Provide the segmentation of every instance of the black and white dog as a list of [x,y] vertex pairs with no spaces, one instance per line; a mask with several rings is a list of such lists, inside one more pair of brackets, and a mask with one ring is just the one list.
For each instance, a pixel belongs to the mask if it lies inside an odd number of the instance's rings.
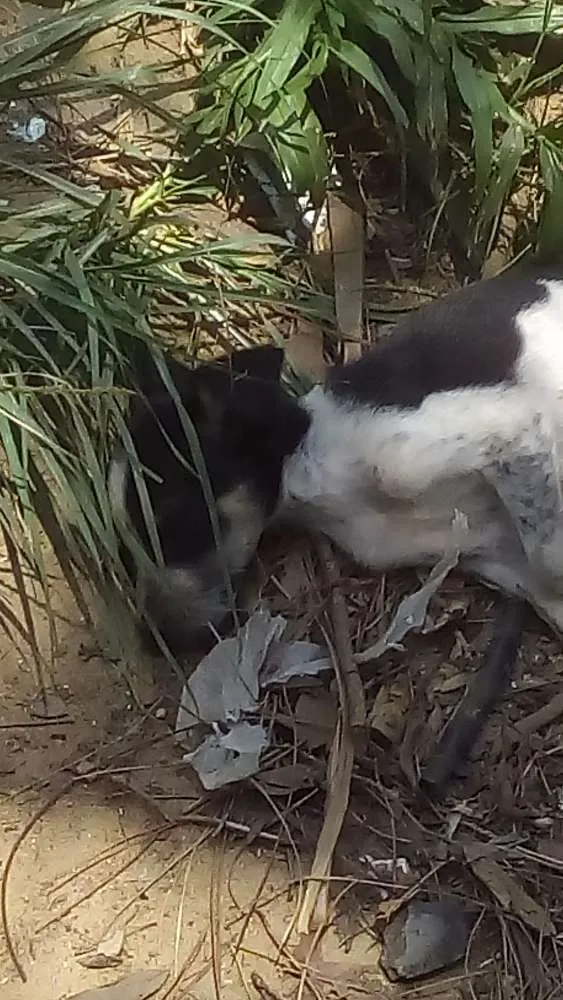
[[[283,353],[271,346],[236,352],[227,363],[191,370],[173,362],[168,368],[183,406],[196,429],[213,494],[222,542],[221,559],[200,477],[189,464],[189,448],[177,407],[156,371],[141,384],[130,414],[129,426],[160,535],[164,565],[137,578],[143,606],[173,652],[180,656],[209,621],[218,624],[227,612],[224,563],[235,578],[250,562],[266,525],[280,515],[326,533],[359,563],[374,570],[434,563],[451,543],[455,510],[468,518],[460,566],[503,591],[525,597],[554,626],[563,631],[563,521],[559,451],[563,445],[563,269],[532,266],[473,285],[414,312],[360,360],[331,370],[327,379],[298,401],[285,393],[280,384]],[[126,457],[118,454],[110,469],[109,486],[115,516],[127,516],[146,547],[150,544],[135,481]]]

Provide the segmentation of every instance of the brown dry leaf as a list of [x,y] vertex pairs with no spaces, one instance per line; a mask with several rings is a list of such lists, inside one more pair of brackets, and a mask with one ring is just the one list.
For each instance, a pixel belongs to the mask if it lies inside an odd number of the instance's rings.
[[451,620],[461,619],[465,618],[470,604],[469,597],[464,599],[456,599],[449,602],[446,608],[442,609],[439,613],[435,615],[428,613],[427,617],[421,632],[422,635],[431,634],[440,630],[453,621]]
[[371,965],[353,964],[347,965],[317,958],[312,962],[308,961],[308,969],[311,979],[318,982],[318,996],[328,995],[349,1000],[389,1000],[389,989],[382,986],[382,975],[375,963]]
[[536,845],[536,852],[546,858],[554,861],[557,863],[556,867],[560,869],[560,865],[563,861],[563,841],[545,838],[541,838]]
[[388,922],[402,909],[406,902],[405,895],[397,898],[385,900],[381,900],[378,905],[376,918],[376,922],[384,924]]
[[399,762],[401,769],[413,788],[417,786],[419,778],[419,762],[423,757],[426,750],[426,730],[427,692],[429,680],[426,675],[420,675],[416,681],[414,694],[406,717],[404,730],[399,751]]
[[456,630],[454,644],[450,652],[449,657],[452,660],[456,660],[461,658],[470,659],[472,652],[471,646],[468,642],[463,634],[460,630]]
[[563,692],[558,692],[549,702],[531,714],[521,719],[515,724],[515,728],[520,738],[529,736],[537,731],[553,722],[563,714]]
[[426,721],[426,725],[425,738],[432,743],[437,739],[444,727],[445,714],[443,710],[439,705],[435,705],[432,709]]
[[316,786],[322,778],[322,768],[304,764],[297,763],[290,765],[284,766],[261,772],[259,777],[260,783],[267,786],[267,790],[270,795],[284,795],[297,790]]
[[69,1000],[147,1000],[159,991],[168,977],[168,971],[154,969],[135,972],[112,984],[83,991],[70,997]]
[[43,719],[61,719],[68,718],[68,712],[66,704],[58,694],[51,690],[45,690],[43,698],[43,692],[38,694],[30,708],[30,714],[32,718]]
[[410,700],[408,692],[405,687],[398,684],[382,685],[378,692],[368,717],[368,724],[371,729],[381,733],[391,744],[398,744],[402,739]]
[[323,331],[318,325],[304,318],[298,318],[292,332],[285,343],[285,350],[286,356],[292,368],[300,375],[305,376],[313,382],[318,382],[323,380],[326,370],[326,364],[324,359],[323,340]]
[[436,675],[433,676],[429,686],[429,694],[432,696],[436,694],[447,694],[456,692],[466,686],[467,682],[467,675],[462,671],[457,670],[450,664],[444,664],[439,669]]
[[299,697],[295,707],[294,727],[297,740],[308,745],[312,750],[322,746],[329,747],[333,738],[338,716],[338,709],[336,697],[332,692],[322,689],[314,691],[306,691]]
[[555,928],[546,910],[532,899],[514,876],[510,874],[498,863],[491,859],[480,858],[469,861],[470,866],[474,874],[486,887],[506,911],[519,917],[525,924],[544,935],[555,935]]
[[94,952],[78,958],[77,961],[82,967],[90,969],[96,969],[100,970],[114,968],[118,967],[122,962],[121,958],[115,958],[104,955],[97,952]]
[[95,952],[79,957],[78,961],[83,967],[97,969],[101,969],[115,967],[121,964],[125,933],[123,929],[118,929],[112,934],[104,939],[99,943]]

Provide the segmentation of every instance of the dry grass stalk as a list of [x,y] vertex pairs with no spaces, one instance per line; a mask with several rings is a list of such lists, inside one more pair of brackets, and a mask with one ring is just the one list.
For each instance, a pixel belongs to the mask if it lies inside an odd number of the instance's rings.
[[327,773],[327,794],[323,825],[319,838],[303,903],[298,916],[297,927],[299,933],[306,934],[314,927],[322,927],[328,923],[328,889],[334,852],[347,811],[354,763],[354,734],[365,726],[366,710],[362,683],[353,657],[347,608],[340,587],[337,567],[332,547],[326,539],[319,539],[318,551],[331,591],[331,615],[334,637],[334,649],[330,643],[330,651],[338,684],[340,707],[340,715],[331,748]]

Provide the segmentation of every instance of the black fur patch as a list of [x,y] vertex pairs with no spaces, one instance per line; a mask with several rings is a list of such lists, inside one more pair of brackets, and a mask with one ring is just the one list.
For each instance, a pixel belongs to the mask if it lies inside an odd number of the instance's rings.
[[[266,517],[272,514],[279,498],[283,459],[296,448],[308,428],[309,418],[305,411],[280,388],[279,381],[283,352],[266,347],[257,350],[236,352],[225,366],[205,366],[193,371],[175,362],[167,364],[171,377],[197,432],[213,494],[217,500],[242,484],[246,485]],[[142,383],[148,397],[135,398],[130,421],[130,430],[140,463],[145,470],[145,482],[158,528],[164,561],[167,566],[194,566],[215,550],[212,524],[203,489],[191,458],[189,446],[175,403],[166,392],[159,376],[152,375]],[[126,492],[126,504],[132,525],[149,552],[151,547],[135,483],[129,473]],[[178,455],[187,460],[188,468]]]
[[536,278],[562,278],[562,271],[523,271],[515,268],[501,276],[469,286],[415,311],[396,326],[392,333],[359,360],[331,370],[326,386],[340,399],[376,407],[416,408],[432,393],[470,387],[489,386],[512,381],[522,345],[515,321],[519,313],[528,306],[546,299],[548,293]]

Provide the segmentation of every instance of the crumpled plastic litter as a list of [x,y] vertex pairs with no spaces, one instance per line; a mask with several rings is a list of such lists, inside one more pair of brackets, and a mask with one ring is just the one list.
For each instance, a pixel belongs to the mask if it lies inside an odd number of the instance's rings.
[[8,134],[13,137],[29,144],[37,142],[45,136],[46,132],[46,123],[45,119],[39,116],[32,116],[24,123],[16,122],[8,129]]
[[225,733],[217,731],[207,736],[196,750],[185,755],[184,759],[192,765],[197,772],[204,788],[208,790],[214,790],[225,785],[250,777],[258,771],[261,752],[267,747],[268,737],[262,724],[252,724],[242,721],[236,723]]
[[[261,754],[268,744],[268,733],[261,722],[250,721],[247,717],[258,712],[261,690],[275,684],[287,684],[297,677],[316,676],[323,671],[332,669],[332,662],[326,647],[307,641],[282,641],[288,621],[281,615],[273,616],[266,607],[259,607],[235,636],[220,641],[200,663],[183,689],[174,732],[180,742],[194,726],[204,723],[214,730],[183,758],[193,766],[206,790],[215,789],[258,773]],[[453,523],[452,543],[419,590],[403,599],[387,632],[376,644],[355,657],[360,662],[379,657],[390,647],[397,647],[408,631],[423,625],[430,599],[457,563],[467,522],[463,515],[456,513]]]
[[203,722],[212,727],[213,732],[206,736],[196,749],[183,756],[196,771],[204,787],[210,790],[247,778],[258,771],[261,754],[268,744],[268,734],[262,723],[251,722],[244,718],[258,711],[261,689],[274,684],[285,684],[295,677],[316,675],[332,666],[327,650],[317,644],[305,641],[281,642],[288,622],[282,615],[274,616],[263,607],[255,611],[237,635],[219,642],[200,663],[183,689],[176,722],[176,735],[180,742],[189,730]]
[[406,596],[400,603],[396,613],[384,636],[373,645],[355,656],[356,663],[363,663],[381,656],[388,648],[401,648],[400,644],[407,633],[414,628],[421,628],[424,624],[430,599],[438,590],[447,576],[458,564],[462,543],[463,535],[467,530],[467,517],[456,511],[452,524],[452,542],[450,547],[431,571],[423,585],[415,592]]

